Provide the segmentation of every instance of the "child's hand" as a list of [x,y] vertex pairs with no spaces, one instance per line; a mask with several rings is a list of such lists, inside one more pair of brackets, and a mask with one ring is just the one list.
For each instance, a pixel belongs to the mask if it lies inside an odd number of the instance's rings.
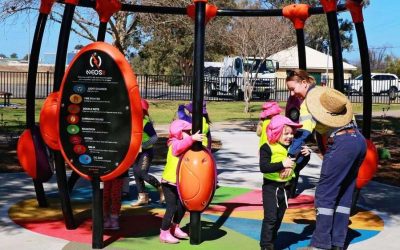
[[204,135],[200,133],[200,130],[195,133],[196,134],[191,135],[192,139],[195,141],[202,141],[204,136]]
[[280,178],[285,179],[289,177],[292,173],[292,168],[284,168],[284,169],[280,171]]
[[293,168],[294,166],[294,160],[292,158],[288,157],[282,162],[282,163],[285,169],[286,168]]
[[302,146],[301,153],[303,156],[307,156],[311,154],[311,149],[307,146]]

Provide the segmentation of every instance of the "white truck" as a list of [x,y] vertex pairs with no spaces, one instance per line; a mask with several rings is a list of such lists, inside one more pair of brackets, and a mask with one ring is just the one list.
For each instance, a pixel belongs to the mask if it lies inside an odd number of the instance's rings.
[[[388,94],[391,99],[396,96],[400,89],[400,85],[399,78],[395,74],[385,73],[371,73],[371,87],[373,95]],[[345,81],[345,91],[351,94],[355,94],[363,95],[363,75],[359,75],[354,79],[350,79]]]
[[223,62],[219,70],[218,76],[217,78],[215,68],[211,70],[205,69],[205,75],[206,93],[211,96],[215,96],[219,93],[231,94],[236,100],[242,100],[244,95],[244,76],[245,72],[248,72],[249,80],[253,87],[253,94],[265,99],[269,99],[271,93],[274,93],[276,88],[276,69],[279,68],[279,64],[271,59],[265,59],[258,57],[242,57],[237,56],[233,57],[225,57]]

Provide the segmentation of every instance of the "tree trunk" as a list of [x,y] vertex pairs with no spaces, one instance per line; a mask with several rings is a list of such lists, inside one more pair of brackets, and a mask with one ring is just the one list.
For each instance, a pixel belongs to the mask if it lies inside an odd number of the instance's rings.
[[243,77],[244,83],[244,97],[245,105],[244,112],[247,113],[249,112],[249,107],[252,95],[253,86],[251,84],[249,80],[249,73],[247,72],[244,73],[244,79]]

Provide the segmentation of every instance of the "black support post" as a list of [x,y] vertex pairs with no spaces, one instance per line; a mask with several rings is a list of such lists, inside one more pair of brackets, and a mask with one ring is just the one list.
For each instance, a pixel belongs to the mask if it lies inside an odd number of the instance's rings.
[[61,205],[63,215],[65,224],[67,229],[69,230],[76,229],[76,227],[73,214],[69,193],[67,185],[67,179],[66,174],[65,163],[60,151],[55,151],[54,153],[54,157],[56,172],[57,182]]
[[[202,131],[202,110],[204,94],[204,54],[205,20],[205,12],[206,2],[195,2],[195,7],[196,11],[195,18],[195,34],[194,41],[195,39],[194,50],[194,74],[192,91],[193,101],[193,111],[192,132]],[[196,245],[201,243],[201,212],[190,212],[190,244]],[[193,147],[193,150],[198,151],[202,149],[202,145],[201,142],[196,142]]]
[[371,126],[372,118],[372,98],[371,77],[371,73],[369,57],[368,46],[363,22],[355,23],[356,32],[358,39],[359,48],[361,63],[363,78],[363,123],[362,132],[365,138],[370,139]]
[[305,70],[307,69],[306,60],[305,42],[304,39],[304,30],[302,29],[296,29],[296,33],[298,52],[298,58],[299,68]]
[[95,249],[99,249],[103,248],[103,205],[102,207],[103,201],[103,197],[100,178],[99,176],[95,176],[92,180],[92,236],[92,248]]
[[[75,10],[75,5],[66,3],[61,24],[58,43],[55,65],[54,76],[54,80],[53,91],[59,91],[65,71],[66,57],[67,53],[70,34],[71,27]],[[53,151],[55,162],[54,161],[56,172],[57,182],[62,210],[65,224],[67,229],[71,230],[76,228],[71,204],[69,191],[67,181],[65,162],[60,152],[58,151]]]
[[337,11],[333,11],[326,13],[329,28],[331,49],[333,61],[334,84],[334,88],[342,92],[344,91],[344,74],[343,65],[342,50],[341,46],[339,30],[337,16]]
[[[40,13],[38,19],[34,35],[31,51],[29,64],[27,84],[26,97],[26,125],[27,129],[33,129],[35,126],[35,100],[36,80],[38,64],[41,46],[43,35],[47,20],[47,14]],[[43,183],[34,181],[34,186],[37,200],[40,207],[43,207],[47,206],[47,202],[43,186]]]

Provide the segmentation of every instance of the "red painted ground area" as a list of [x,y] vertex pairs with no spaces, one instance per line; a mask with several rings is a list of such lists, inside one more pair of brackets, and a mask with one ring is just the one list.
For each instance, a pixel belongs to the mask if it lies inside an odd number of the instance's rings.
[[[34,232],[71,241],[83,243],[92,243],[92,232],[91,228],[92,224],[92,219],[88,219],[81,222],[76,230],[67,230],[63,220],[41,220],[41,222],[29,220],[15,220],[14,222],[23,227]],[[138,235],[143,235],[144,232],[148,232],[155,231],[152,229],[158,229],[160,226],[162,218],[154,215],[136,215],[132,216],[122,216],[120,219],[120,231],[104,231],[104,241],[115,241],[121,238],[128,237],[134,237]]]

